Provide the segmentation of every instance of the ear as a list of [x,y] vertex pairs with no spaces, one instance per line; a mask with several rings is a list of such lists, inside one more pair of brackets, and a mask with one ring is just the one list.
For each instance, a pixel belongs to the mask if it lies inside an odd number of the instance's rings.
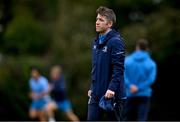
[[113,22],[112,21],[108,21],[108,26],[110,29],[113,25]]

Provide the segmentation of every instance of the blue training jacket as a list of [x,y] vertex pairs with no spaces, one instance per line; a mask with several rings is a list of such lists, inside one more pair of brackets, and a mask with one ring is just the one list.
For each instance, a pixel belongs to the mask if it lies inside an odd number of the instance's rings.
[[53,87],[52,94],[54,95],[52,95],[55,101],[58,102],[63,101],[67,99],[66,88],[66,82],[64,76],[65,75],[62,75],[58,78],[60,79],[54,80],[52,81]]
[[[154,83],[156,76],[156,66],[155,62],[151,59],[148,52],[139,50],[140,51],[136,51],[130,55],[126,57],[125,62],[125,81],[127,89],[127,93],[128,97],[139,96],[145,96],[150,97],[152,93],[151,85]],[[130,85],[133,84],[137,86],[138,87],[138,91],[134,94],[133,95],[130,91]]]
[[113,91],[115,92],[115,96],[117,99],[121,99],[126,97],[124,79],[124,64],[125,54],[124,43],[120,35],[117,31],[113,30],[111,30],[111,31],[107,33],[102,44],[99,44],[98,37],[94,40],[92,48],[92,70],[91,75],[92,79],[91,88],[92,92],[92,96],[95,96],[98,100],[105,94],[108,89]]

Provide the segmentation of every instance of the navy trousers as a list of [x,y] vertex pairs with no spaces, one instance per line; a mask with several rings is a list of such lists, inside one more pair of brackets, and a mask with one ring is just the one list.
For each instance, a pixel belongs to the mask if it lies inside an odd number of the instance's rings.
[[127,98],[127,100],[125,106],[126,110],[125,108],[126,117],[125,120],[128,121],[145,121],[147,120],[150,104],[150,97],[131,97]]

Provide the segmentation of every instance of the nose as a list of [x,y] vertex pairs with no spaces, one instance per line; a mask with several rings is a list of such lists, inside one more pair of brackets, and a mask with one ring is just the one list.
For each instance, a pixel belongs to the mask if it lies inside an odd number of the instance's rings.
[[96,25],[99,25],[99,21],[97,19],[96,21]]

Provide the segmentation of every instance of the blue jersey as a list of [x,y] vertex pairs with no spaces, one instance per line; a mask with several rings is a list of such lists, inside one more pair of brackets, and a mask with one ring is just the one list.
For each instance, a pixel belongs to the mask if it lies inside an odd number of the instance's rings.
[[[39,80],[37,80],[33,78],[30,79],[29,82],[30,87],[31,91],[32,92],[36,94],[37,95],[39,95],[45,92],[48,92],[49,88],[49,86],[48,81],[45,77],[41,76],[37,79]],[[41,99],[45,98],[44,99],[50,96],[46,95]]]

